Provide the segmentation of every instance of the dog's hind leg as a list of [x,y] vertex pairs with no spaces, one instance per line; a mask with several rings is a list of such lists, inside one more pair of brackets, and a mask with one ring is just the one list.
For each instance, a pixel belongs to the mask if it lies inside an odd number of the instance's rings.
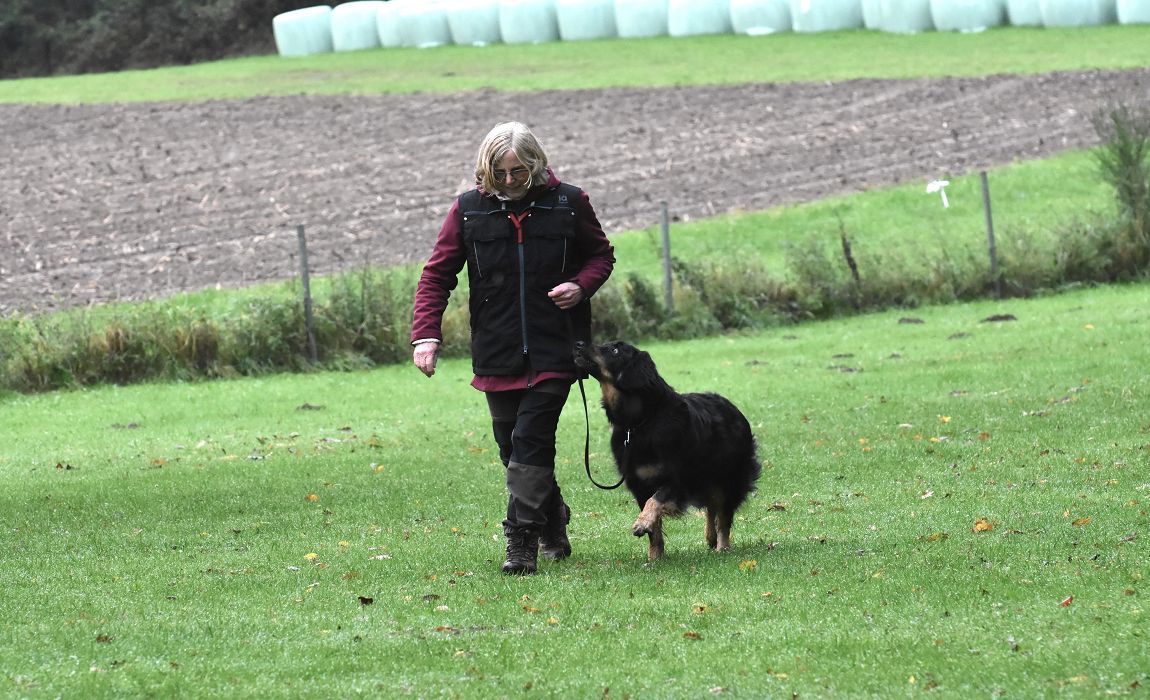
[[710,549],[717,549],[718,533],[717,525],[718,521],[718,510],[713,506],[707,506],[705,513],[705,539],[707,544]]
[[[717,551],[727,551],[731,548],[730,533],[734,515],[733,510],[723,507],[713,511],[714,515],[714,527],[716,538],[712,547]],[[713,512],[709,508],[708,515]]]
[[665,547],[662,525],[662,519],[656,521],[655,527],[648,533],[649,540],[648,547],[648,560],[653,562],[662,557],[664,553]]

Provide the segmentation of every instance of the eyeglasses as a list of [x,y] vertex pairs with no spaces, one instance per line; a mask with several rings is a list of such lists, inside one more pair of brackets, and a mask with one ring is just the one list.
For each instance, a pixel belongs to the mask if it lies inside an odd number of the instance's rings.
[[509,174],[515,182],[516,181],[522,180],[530,174],[530,170],[525,167],[516,167],[509,171],[499,169],[493,170],[493,176],[496,181],[501,182],[505,182]]

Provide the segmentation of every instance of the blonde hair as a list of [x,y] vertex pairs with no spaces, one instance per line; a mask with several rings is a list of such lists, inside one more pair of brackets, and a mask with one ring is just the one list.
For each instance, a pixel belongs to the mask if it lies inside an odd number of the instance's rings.
[[518,122],[504,122],[493,127],[480,144],[477,155],[475,173],[476,181],[486,192],[493,193],[498,190],[499,183],[494,176],[497,162],[510,151],[514,153],[530,174],[530,186],[545,184],[548,179],[547,174],[548,160],[542,145],[527,126]]

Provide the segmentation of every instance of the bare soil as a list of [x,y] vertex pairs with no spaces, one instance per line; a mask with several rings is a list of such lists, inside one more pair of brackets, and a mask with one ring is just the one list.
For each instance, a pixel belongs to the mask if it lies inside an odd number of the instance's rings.
[[493,123],[515,118],[531,125],[544,143],[559,177],[587,189],[608,233],[653,225],[658,221],[660,200],[669,200],[677,218],[701,218],[738,210],[754,210],[899,183],[951,177],[1019,160],[1037,158],[1098,143],[1089,118],[1096,109],[1150,96],[1150,69],[1023,76],[641,89],[357,97],[301,97],[186,103],[55,106],[0,105],[0,314],[37,312],[116,300],[146,299],[209,287],[238,287],[297,275],[297,225],[306,226],[312,272],[324,274],[366,265],[395,265],[425,260],[453,197],[470,179],[476,145]]

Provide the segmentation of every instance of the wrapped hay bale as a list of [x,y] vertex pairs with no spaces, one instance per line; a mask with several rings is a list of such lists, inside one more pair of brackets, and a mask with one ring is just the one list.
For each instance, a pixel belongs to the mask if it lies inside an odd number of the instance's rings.
[[1006,9],[1003,0],[931,0],[930,7],[935,28],[940,31],[980,31],[987,28],[1001,26],[1006,19]]
[[400,34],[404,46],[422,48],[426,48],[452,44],[453,40],[444,6],[440,3],[416,2],[408,2],[399,9],[397,19]]
[[713,34],[726,34],[732,31],[729,0],[668,0],[668,33],[673,37]]
[[792,31],[792,21],[789,0],[730,0],[730,11],[732,31],[739,34],[760,35]]
[[499,25],[499,0],[460,0],[447,6],[447,11],[449,28],[454,43],[460,45],[484,45],[502,42]]
[[1118,21],[1122,24],[1150,23],[1150,3],[1145,0],[1117,0],[1117,6],[1116,8]]
[[795,32],[819,32],[863,28],[861,0],[791,0],[792,25]]
[[668,35],[668,0],[615,0],[615,10],[616,28],[620,38],[642,38]]
[[500,31],[503,42],[508,44],[521,43],[539,43],[557,41],[559,37],[555,0],[500,0]]
[[916,33],[933,30],[934,26],[931,14],[931,0],[880,0],[881,19],[879,28],[883,31],[894,33]]
[[1117,17],[1115,0],[1040,0],[1043,25],[1047,27],[1074,27],[1095,26],[1116,23]]
[[294,10],[277,15],[273,18],[273,30],[275,43],[280,56],[291,57],[305,56],[333,52],[331,25],[332,7],[325,5]]
[[333,47],[336,52],[352,51],[377,48],[381,45],[377,25],[377,13],[387,4],[381,0],[358,0],[338,5],[333,8],[331,16],[331,27]]
[[557,19],[560,37],[565,41],[613,38],[617,36],[615,20],[615,0],[556,0]]
[[1007,21],[1013,26],[1028,26],[1039,27],[1043,25],[1040,4],[1040,0],[1007,0]]

